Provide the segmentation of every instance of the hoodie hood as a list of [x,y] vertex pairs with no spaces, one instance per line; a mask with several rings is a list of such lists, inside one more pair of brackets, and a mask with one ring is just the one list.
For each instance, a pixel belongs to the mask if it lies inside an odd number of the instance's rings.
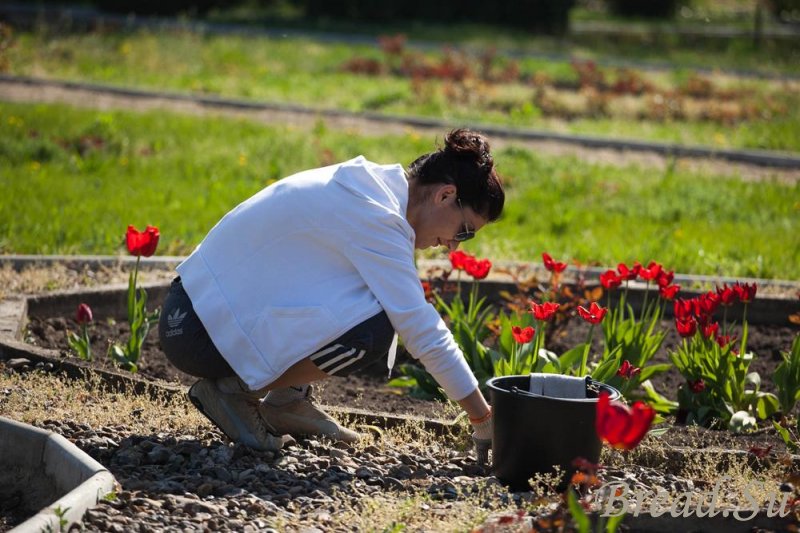
[[403,167],[399,164],[383,165],[372,163],[362,156],[359,156],[341,164],[334,174],[332,180],[355,194],[387,208],[405,218],[408,201],[408,184]]

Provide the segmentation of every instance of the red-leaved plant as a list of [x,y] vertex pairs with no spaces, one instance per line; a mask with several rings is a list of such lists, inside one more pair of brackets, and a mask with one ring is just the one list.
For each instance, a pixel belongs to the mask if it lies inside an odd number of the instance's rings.
[[129,224],[126,235],[126,243],[129,253],[137,257],[134,270],[130,273],[129,278],[127,298],[127,317],[130,328],[130,336],[126,344],[110,343],[108,353],[109,357],[123,368],[133,372],[138,371],[138,362],[141,354],[142,346],[152,324],[158,320],[159,314],[159,309],[155,309],[152,313],[148,313],[146,308],[147,300],[147,292],[141,288],[137,289],[138,273],[141,257],[149,257],[154,254],[160,237],[160,233],[157,227],[148,225],[144,231],[140,232],[133,226]]

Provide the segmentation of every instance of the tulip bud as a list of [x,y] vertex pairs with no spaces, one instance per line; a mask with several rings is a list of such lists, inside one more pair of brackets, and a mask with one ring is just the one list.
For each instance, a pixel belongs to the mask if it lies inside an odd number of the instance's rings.
[[93,321],[93,316],[91,308],[85,303],[81,303],[78,307],[76,313],[76,322],[79,324],[87,324]]

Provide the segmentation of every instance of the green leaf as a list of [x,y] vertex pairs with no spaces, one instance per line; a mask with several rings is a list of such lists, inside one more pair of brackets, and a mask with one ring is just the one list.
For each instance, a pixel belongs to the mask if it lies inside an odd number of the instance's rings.
[[671,369],[673,365],[666,363],[656,364],[647,366],[642,369],[638,377],[640,381],[644,381],[652,377],[657,374],[665,372]]
[[780,410],[780,403],[777,397],[771,393],[760,392],[757,396],[756,405],[756,413],[760,419],[767,419]]
[[417,386],[417,380],[410,376],[400,376],[389,381],[388,386],[392,387],[405,388]]
[[775,428],[790,451],[795,452],[798,450],[798,443],[793,440],[789,431],[779,423],[777,421],[773,421],[773,427]]
[[619,368],[620,362],[619,353],[617,356],[609,359],[599,364],[591,373],[593,379],[606,383],[614,376]]
[[617,529],[622,522],[625,517],[625,513],[620,513],[612,516],[608,518],[606,525],[606,533],[615,533]]
[[669,428],[664,427],[666,428],[655,428],[648,431],[647,435],[650,436],[654,437],[658,437],[665,434],[668,430]]
[[749,372],[745,378],[745,384],[750,384],[754,386],[757,392],[760,388],[761,384],[761,380],[760,375],[756,372]]
[[591,524],[590,520],[582,507],[578,501],[574,490],[571,487],[568,491],[568,507],[571,515],[577,527],[577,531],[580,533],[589,533]]
[[566,352],[559,357],[559,363],[560,367],[566,375],[566,372],[573,367],[577,367],[581,360],[586,347],[586,343],[581,343]]
[[672,401],[655,391],[651,381],[647,380],[647,381],[642,382],[641,386],[645,392],[645,399],[657,413],[664,414],[674,414],[678,408],[678,402]]

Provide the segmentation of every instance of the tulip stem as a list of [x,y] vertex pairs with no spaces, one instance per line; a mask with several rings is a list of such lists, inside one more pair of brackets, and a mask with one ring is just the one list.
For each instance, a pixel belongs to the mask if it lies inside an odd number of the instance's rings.
[[544,321],[535,321],[536,326],[533,343],[532,365],[531,372],[536,371],[536,367],[538,363],[538,357],[539,353],[540,345],[544,340],[544,335],[542,329],[545,323]]
[[649,288],[650,282],[648,279],[646,286],[642,308],[640,314],[640,321],[644,321],[645,315],[647,310],[647,306],[649,293]]
[[723,335],[727,335],[729,334],[729,330],[727,322],[727,316],[728,306],[724,304],[723,309]]
[[595,325],[591,324],[588,338],[584,352],[582,357],[581,364],[579,371],[579,377],[583,377],[585,374],[588,360],[588,356],[591,349],[591,343],[594,329]]

